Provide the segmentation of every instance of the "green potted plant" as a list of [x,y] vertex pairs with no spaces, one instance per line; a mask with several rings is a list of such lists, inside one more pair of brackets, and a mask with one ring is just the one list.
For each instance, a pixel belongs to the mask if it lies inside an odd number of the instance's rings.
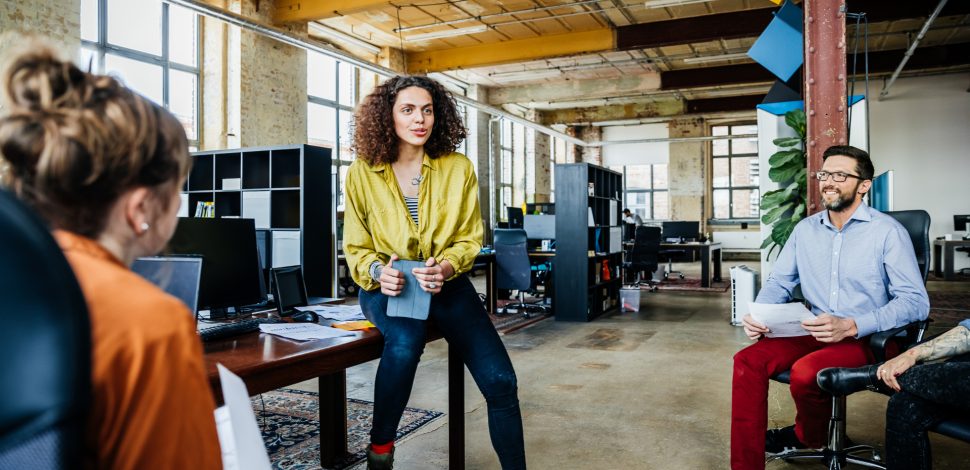
[[807,182],[805,149],[806,127],[806,118],[803,110],[793,110],[785,113],[785,123],[796,132],[797,137],[785,137],[774,139],[773,143],[780,149],[769,158],[769,177],[771,181],[782,184],[782,188],[762,194],[761,205],[762,216],[760,221],[764,224],[772,224],[771,234],[762,242],[761,249],[769,248],[766,259],[770,257],[775,248],[782,249],[797,223],[806,215]]

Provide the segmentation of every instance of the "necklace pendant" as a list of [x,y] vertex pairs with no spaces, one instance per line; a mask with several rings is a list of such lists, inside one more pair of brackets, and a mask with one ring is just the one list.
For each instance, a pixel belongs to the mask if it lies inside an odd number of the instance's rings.
[[419,175],[415,177],[412,177],[410,181],[413,186],[417,186],[421,183],[423,179],[423,175]]

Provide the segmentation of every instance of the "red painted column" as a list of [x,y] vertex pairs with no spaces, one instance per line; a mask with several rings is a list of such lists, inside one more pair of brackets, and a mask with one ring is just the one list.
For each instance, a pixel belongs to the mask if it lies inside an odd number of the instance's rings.
[[831,145],[847,145],[846,55],[845,50],[846,24],[844,0],[804,0],[804,91],[807,122],[807,169],[809,177],[808,188],[808,216],[821,210],[818,185],[814,183],[810,176],[820,169],[822,164],[822,152]]

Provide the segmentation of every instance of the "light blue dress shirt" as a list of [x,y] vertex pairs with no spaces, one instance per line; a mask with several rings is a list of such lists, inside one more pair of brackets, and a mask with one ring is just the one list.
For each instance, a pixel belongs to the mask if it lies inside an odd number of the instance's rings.
[[803,297],[809,302],[815,314],[830,313],[836,316],[854,318],[860,337],[927,318],[929,310],[929,301],[910,238],[905,228],[893,218],[863,204],[859,206],[840,231],[831,222],[825,210],[804,219],[798,223],[776,261],[770,277],[756,299],[760,303],[786,303],[792,300],[792,291],[800,284]]
[[968,329],[970,329],[970,318],[967,319],[959,323],[959,325],[963,326]]

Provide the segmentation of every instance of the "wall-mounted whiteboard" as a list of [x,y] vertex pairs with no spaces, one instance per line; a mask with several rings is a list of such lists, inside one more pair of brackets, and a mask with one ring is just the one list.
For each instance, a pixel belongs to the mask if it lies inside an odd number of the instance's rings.
[[[614,144],[604,145],[602,153],[604,166],[614,166],[668,163],[670,142],[656,142],[654,143],[644,143]],[[603,126],[602,131],[602,140],[607,142],[649,139],[664,139],[669,138],[668,123],[656,123],[624,126]]]

